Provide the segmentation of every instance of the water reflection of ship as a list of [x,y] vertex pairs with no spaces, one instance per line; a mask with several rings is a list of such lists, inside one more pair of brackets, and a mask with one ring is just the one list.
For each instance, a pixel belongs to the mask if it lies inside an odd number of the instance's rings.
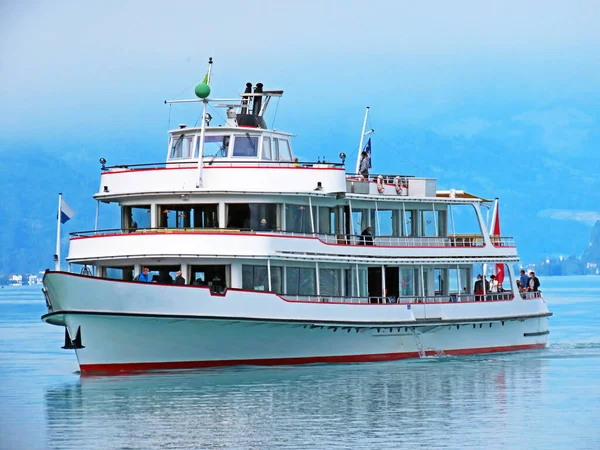
[[[283,444],[286,437],[276,436],[275,430],[289,430],[301,423],[306,432],[319,434],[328,431],[338,434],[347,427],[349,434],[339,438],[348,439],[378,430],[386,434],[388,441],[406,444],[417,435],[455,431],[469,423],[478,423],[479,433],[507,427],[509,416],[522,416],[531,405],[541,404],[545,360],[520,358],[495,359],[475,357],[455,361],[451,358],[434,358],[412,362],[361,365],[309,366],[298,368],[250,368],[108,377],[82,377],[79,381],[46,391],[48,434],[51,443],[63,440],[88,442],[98,439],[113,439],[105,444],[109,447],[125,446],[134,441],[143,446],[157,444],[169,439],[199,447],[214,446],[222,440],[240,446]],[[292,440],[293,433],[282,433]]]

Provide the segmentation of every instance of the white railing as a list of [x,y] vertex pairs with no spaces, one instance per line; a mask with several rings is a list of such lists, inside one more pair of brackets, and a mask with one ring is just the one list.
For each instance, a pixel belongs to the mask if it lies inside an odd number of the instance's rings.
[[492,243],[495,247],[515,247],[515,242],[513,237],[494,236],[490,236]]
[[475,237],[427,237],[419,236],[411,237],[379,236],[343,235],[317,234],[317,237],[322,241],[329,244],[352,245],[380,246],[397,247],[479,247],[483,246],[483,239]]
[[515,297],[512,291],[506,291],[501,293],[488,293],[485,295],[463,294],[455,294],[428,296],[402,296],[397,298],[393,297],[360,297],[301,295],[282,295],[284,299],[290,301],[321,303],[337,303],[360,304],[409,304],[432,303],[460,303],[486,301],[502,301],[511,300]]
[[529,299],[542,298],[542,292],[540,291],[523,291],[525,292],[521,292],[520,294],[523,299]]

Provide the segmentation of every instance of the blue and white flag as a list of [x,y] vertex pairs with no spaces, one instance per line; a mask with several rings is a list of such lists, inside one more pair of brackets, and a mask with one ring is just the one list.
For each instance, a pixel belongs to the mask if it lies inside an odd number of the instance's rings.
[[371,150],[371,138],[369,138],[365,146],[364,150],[367,154],[369,159],[369,169],[373,168],[372,167]]
[[75,213],[75,212],[61,197],[60,218],[61,224],[65,223],[69,220],[74,217]]

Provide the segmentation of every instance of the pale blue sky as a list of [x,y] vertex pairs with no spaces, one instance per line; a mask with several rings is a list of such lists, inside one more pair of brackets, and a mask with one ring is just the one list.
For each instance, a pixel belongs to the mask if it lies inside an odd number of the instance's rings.
[[[296,2],[276,1],[248,2],[142,2],[10,1],[0,2],[0,148],[35,148],[95,162],[100,154],[112,161],[156,161],[165,157],[168,108],[161,101],[175,96],[192,97],[192,85],[203,78],[208,56],[214,57],[213,93],[219,96],[236,95],[248,80],[287,91],[278,110],[277,128],[297,133],[295,152],[308,158],[356,151],[365,105],[372,106],[374,169],[382,171],[394,164],[399,172],[438,176],[442,187],[466,188],[486,197],[500,196],[507,214],[501,217],[526,254],[583,251],[591,217],[600,214],[598,114],[600,110],[600,1],[459,1],[447,2],[369,1],[321,1]],[[173,109],[172,123],[196,121],[197,106]],[[578,238],[571,245],[560,239],[566,232]]]

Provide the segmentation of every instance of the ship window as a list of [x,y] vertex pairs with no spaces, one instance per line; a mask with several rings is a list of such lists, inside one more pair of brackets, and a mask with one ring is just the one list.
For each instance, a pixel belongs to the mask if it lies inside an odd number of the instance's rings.
[[221,265],[192,265],[190,268],[190,284],[197,286],[205,286],[221,288],[228,287],[230,286],[229,277],[227,276],[229,271],[229,266]]
[[138,229],[146,229],[151,227],[150,216],[150,205],[145,205],[143,206],[136,206],[132,207],[126,206],[122,206],[121,228],[125,231],[134,232]]
[[109,279],[129,281],[133,280],[133,276],[134,268],[133,266],[127,266],[123,267],[104,267],[105,274],[105,278]]
[[278,229],[277,218],[278,204],[227,204],[227,211],[228,217],[227,224],[227,228],[246,229],[261,231],[269,231]]
[[170,159],[191,158],[191,154],[192,144],[194,136],[181,134],[182,135],[174,136],[172,138],[172,142],[171,146]]
[[272,159],[276,161],[280,160],[279,159],[279,139],[275,138],[273,138],[272,155]]
[[326,296],[341,296],[341,269],[320,268],[319,272],[320,294]]
[[288,141],[284,139],[279,139],[279,160],[282,161],[292,161],[290,146]]
[[271,140],[267,137],[263,137],[262,158],[264,160],[272,160],[271,144]]
[[218,228],[218,204],[203,204],[201,205],[192,205],[191,212],[191,222],[194,228]]
[[231,156],[238,157],[256,157],[258,153],[258,136],[251,136],[248,132],[244,135],[235,135],[233,152]]
[[400,268],[400,286],[401,290],[400,295],[403,296],[410,296],[415,295],[415,291],[414,287],[415,281],[415,269],[411,268]]
[[[221,136],[205,136],[204,145],[203,157],[209,157],[220,158],[227,157],[229,147],[230,139],[230,135]],[[195,157],[198,158],[199,152],[200,141],[200,137],[198,137],[196,147],[195,153]]]
[[[268,270],[266,265],[242,265],[242,289],[246,290],[263,291],[269,291],[268,280]],[[271,291],[273,292],[282,293],[282,268],[271,266]]]
[[[305,233],[312,233],[311,214],[308,205],[300,205],[286,204],[286,231]],[[316,207],[313,207],[313,213],[316,217]]]
[[335,208],[323,207],[319,207],[319,221],[318,232],[325,234],[333,234],[335,229]]
[[316,289],[315,268],[287,267],[286,270],[286,284],[287,290],[286,294],[293,295],[316,295]]

